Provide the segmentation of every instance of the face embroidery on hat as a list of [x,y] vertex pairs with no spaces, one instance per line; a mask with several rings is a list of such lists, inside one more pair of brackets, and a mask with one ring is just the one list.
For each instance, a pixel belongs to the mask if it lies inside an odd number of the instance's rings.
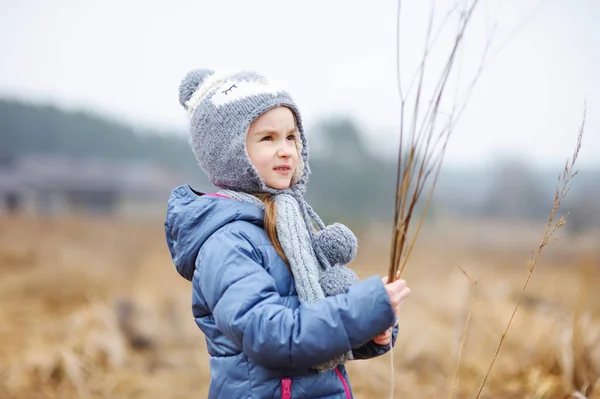
[[212,96],[211,101],[217,108],[246,98],[261,94],[276,96],[281,90],[263,79],[258,80],[249,81],[241,80],[229,80],[220,85],[223,89],[218,91]]
[[223,91],[221,92],[226,95],[230,92],[228,91],[230,91],[235,88],[237,88],[237,87],[234,83],[230,88]]
[[192,115],[200,103],[215,90],[228,79],[234,74],[228,71],[222,71],[213,73],[206,77],[203,82],[195,91],[191,97],[186,103],[186,106],[190,115]]

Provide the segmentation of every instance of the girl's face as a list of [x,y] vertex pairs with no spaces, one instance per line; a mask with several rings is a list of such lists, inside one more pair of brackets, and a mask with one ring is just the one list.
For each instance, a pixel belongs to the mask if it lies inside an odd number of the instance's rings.
[[290,187],[291,182],[298,164],[298,154],[296,140],[300,140],[293,114],[289,108],[281,106],[272,109],[262,114],[250,125],[246,140],[246,147],[250,160],[268,187],[281,190]]

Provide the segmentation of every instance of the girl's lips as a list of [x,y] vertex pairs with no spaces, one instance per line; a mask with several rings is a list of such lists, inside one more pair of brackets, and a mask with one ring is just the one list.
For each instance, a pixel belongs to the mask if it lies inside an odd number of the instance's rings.
[[291,167],[287,166],[281,166],[283,167],[279,167],[273,168],[273,170],[281,174],[286,175],[290,173],[291,171]]

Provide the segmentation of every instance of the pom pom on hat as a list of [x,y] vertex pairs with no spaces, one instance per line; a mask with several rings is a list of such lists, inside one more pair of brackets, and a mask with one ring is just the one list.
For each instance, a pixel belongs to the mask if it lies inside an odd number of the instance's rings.
[[190,100],[194,93],[198,88],[204,81],[206,77],[214,73],[211,69],[196,69],[187,73],[180,83],[179,90],[179,102],[187,111],[187,107],[186,103]]

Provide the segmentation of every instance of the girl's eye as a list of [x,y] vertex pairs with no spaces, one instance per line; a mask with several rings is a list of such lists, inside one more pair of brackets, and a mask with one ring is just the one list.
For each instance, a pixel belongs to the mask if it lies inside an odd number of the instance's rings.
[[294,140],[296,139],[296,135],[294,134],[292,134],[288,136],[287,139],[290,140]]
[[263,137],[260,141],[269,141],[271,140],[271,136],[267,136]]

